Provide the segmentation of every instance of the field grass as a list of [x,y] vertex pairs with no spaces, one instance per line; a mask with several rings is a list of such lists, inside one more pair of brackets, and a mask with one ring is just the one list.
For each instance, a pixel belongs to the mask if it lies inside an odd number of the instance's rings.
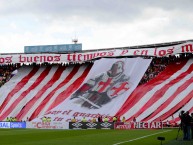
[[177,141],[176,139],[178,131],[177,129],[172,129],[150,130],[48,130],[26,129],[0,129],[0,145],[160,145],[161,143],[157,138],[159,136],[165,137],[166,140],[162,142],[163,145],[193,145],[193,140],[191,141],[183,141],[182,138],[182,131],[179,132],[179,136]]

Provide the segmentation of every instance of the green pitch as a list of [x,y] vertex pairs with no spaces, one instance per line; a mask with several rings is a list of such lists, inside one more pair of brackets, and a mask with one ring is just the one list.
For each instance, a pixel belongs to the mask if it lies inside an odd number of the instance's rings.
[[158,136],[165,137],[165,141],[162,142],[163,145],[191,145],[193,144],[193,140],[191,141],[183,141],[182,138],[182,131],[179,132],[178,140],[176,140],[177,135],[178,133],[178,129],[172,129],[150,130],[48,130],[26,129],[0,129],[0,144],[3,145],[160,145],[161,143],[157,138]]

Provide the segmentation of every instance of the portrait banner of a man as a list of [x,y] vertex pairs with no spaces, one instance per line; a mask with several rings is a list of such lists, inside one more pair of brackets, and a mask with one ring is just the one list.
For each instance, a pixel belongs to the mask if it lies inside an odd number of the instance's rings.
[[113,108],[113,107],[114,106],[109,104],[113,104],[117,107],[124,103],[124,102],[129,96],[136,87],[144,74],[151,61],[150,59],[134,58],[112,59],[105,58],[95,61],[94,65],[87,76],[85,80],[82,84],[80,88],[73,93],[70,98],[70,100],[75,104],[73,105],[77,105],[82,108],[87,109],[99,109],[99,110],[106,106],[107,108]]
[[[74,117],[80,120],[83,116],[89,119],[96,118],[100,115],[107,116],[114,116],[121,108],[130,95],[138,85],[140,81],[147,69],[152,59],[134,58],[123,58],[117,59],[113,58],[103,58],[95,61],[92,67],[84,80],[81,84],[79,88],[78,88],[67,98],[57,106],[49,111],[46,115],[53,118],[62,118],[62,121],[67,120],[67,121]],[[64,112],[55,114],[50,112]]]

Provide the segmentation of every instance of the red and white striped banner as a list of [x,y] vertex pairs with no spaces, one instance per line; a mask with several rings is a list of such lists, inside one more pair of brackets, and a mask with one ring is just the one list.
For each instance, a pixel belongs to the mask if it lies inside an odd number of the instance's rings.
[[[79,120],[85,117],[89,119],[100,115],[111,117],[115,115],[121,118],[124,116],[127,121],[131,121],[136,116],[137,121],[150,122],[156,122],[161,120],[165,123],[168,119],[171,122],[179,122],[179,111],[183,110],[193,112],[193,64],[193,59],[179,63],[175,63],[171,64],[162,72],[156,77],[145,84],[138,87],[137,86],[140,80],[148,66],[151,60],[148,60],[140,58],[130,58],[128,59],[104,59],[95,62],[94,66],[86,64],[79,65],[81,64],[66,66],[51,65],[35,66],[24,66],[18,69],[18,73],[14,75],[12,79],[0,88],[0,120],[4,120],[8,117],[16,117],[20,120],[26,120],[28,118],[37,120],[39,123],[43,115],[52,117],[52,121],[60,122],[65,121],[69,121],[74,115]],[[114,78],[111,77],[116,75],[121,72],[121,74]],[[91,92],[92,95],[87,95]],[[105,100],[99,98],[101,97]]]
[[183,110],[193,112],[193,82],[193,59],[179,63],[174,63],[170,65],[161,73],[158,76],[147,83],[138,87],[130,96],[119,111],[118,111],[116,115],[121,116],[125,116],[127,119],[127,121],[131,121],[135,117],[140,121],[161,121],[159,120],[165,121],[167,120],[172,121],[179,122],[179,114],[180,110]]

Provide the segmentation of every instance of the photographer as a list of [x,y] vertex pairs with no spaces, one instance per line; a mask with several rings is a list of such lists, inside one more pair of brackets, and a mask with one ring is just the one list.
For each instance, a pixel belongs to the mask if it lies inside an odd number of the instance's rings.
[[191,128],[192,140],[193,138],[193,113],[191,113]]
[[184,117],[185,120],[184,121],[186,132],[184,140],[191,140],[191,118],[189,114],[189,111],[187,111],[184,116],[185,118]]
[[180,128],[183,132],[183,139],[184,141],[187,137],[186,138],[187,132],[187,130],[185,126],[185,112],[186,111],[182,110],[179,115],[181,121],[180,126]]

